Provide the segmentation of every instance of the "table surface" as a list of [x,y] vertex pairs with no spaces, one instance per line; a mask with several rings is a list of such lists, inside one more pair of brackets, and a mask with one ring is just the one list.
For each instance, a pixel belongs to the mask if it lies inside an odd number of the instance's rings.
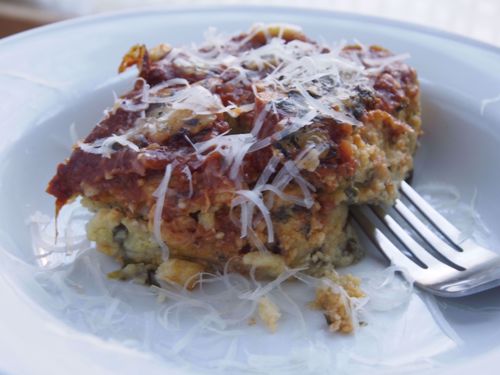
[[[281,5],[328,9],[383,17],[423,25],[463,35],[492,44],[500,46],[500,0],[349,0],[206,0],[0,0],[0,5],[7,4],[14,6],[24,5],[33,10],[33,14],[36,18],[37,8],[60,14],[60,18],[97,13],[122,9],[162,5],[201,5],[216,4],[220,5],[229,4]],[[22,16],[27,17],[24,10]]]

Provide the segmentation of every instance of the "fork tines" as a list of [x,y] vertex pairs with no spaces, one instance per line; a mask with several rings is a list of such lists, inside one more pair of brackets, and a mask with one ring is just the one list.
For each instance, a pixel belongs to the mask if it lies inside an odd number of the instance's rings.
[[[391,209],[378,206],[356,207],[351,208],[351,215],[365,233],[376,246],[392,263],[405,269],[408,275],[420,286],[425,288],[438,295],[453,296],[470,294],[485,289],[490,285],[499,285],[498,276],[500,268],[499,256],[492,252],[479,246],[450,223],[405,182],[401,183],[401,192],[408,200],[430,223],[426,224],[398,198]],[[392,241],[381,228],[388,229],[396,241]],[[489,271],[488,278],[477,274],[482,271]],[[407,230],[400,224],[407,225]],[[409,233],[414,231],[414,237]],[[397,214],[390,214],[393,210]]]

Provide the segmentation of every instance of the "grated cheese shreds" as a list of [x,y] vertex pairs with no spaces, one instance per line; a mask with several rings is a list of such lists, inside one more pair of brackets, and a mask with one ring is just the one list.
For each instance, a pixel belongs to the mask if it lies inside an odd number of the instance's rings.
[[249,134],[238,134],[232,135],[222,134],[206,141],[194,144],[197,154],[203,154],[209,151],[208,154],[216,152],[223,156],[225,164],[223,172],[229,169],[229,177],[233,180],[237,180],[243,160],[247,152],[254,142],[254,138]]
[[189,188],[188,199],[192,198],[193,194],[194,190],[193,192],[192,174],[190,168],[187,166],[185,166],[182,170],[188,180],[189,184]]
[[165,169],[164,175],[157,190],[152,195],[157,198],[154,213],[153,230],[153,234],[156,241],[161,248],[163,261],[167,261],[169,257],[169,249],[162,237],[161,227],[163,219],[162,220],[162,215],[165,203],[165,200],[168,189],[168,187],[172,173],[172,164],[168,164]]
[[114,153],[116,149],[116,144],[126,147],[136,152],[139,152],[139,147],[128,139],[126,135],[113,135],[109,137],[104,139],[99,139],[89,144],[81,142],[82,143],[78,143],[78,147],[83,151],[93,154],[99,154],[106,158],[110,158],[112,153]]
[[[286,43],[282,36],[288,33],[300,33],[300,28],[288,25],[262,26],[253,26],[252,30],[243,40],[236,42],[212,29],[205,33],[206,40],[198,46],[174,48],[164,56],[165,62],[185,68],[190,67],[208,71],[212,69],[239,72],[234,80],[251,84],[257,98],[264,91],[281,93],[274,99],[268,98],[263,109],[254,118],[254,124],[251,133],[254,138],[250,146],[241,150],[234,168],[229,172],[234,180],[239,159],[244,159],[247,152],[255,152],[312,123],[313,119],[318,116],[329,117],[341,123],[362,125],[357,119],[342,112],[344,106],[342,101],[355,93],[355,88],[367,84],[369,72],[361,62],[351,61],[340,56],[338,49],[299,40],[292,40]],[[142,83],[142,89],[134,97],[116,99],[115,106],[131,112],[145,112],[144,116],[147,121],[149,107],[153,104],[165,104],[167,112],[173,110],[190,110],[195,115],[225,113],[236,115],[253,109],[254,103],[244,103],[239,107],[232,105],[224,106],[219,96],[213,91],[214,83],[208,78],[192,84],[184,78],[173,78],[150,87],[143,79],[139,78]],[[263,139],[259,139],[258,135],[271,109],[276,110],[276,101],[285,98],[296,113],[287,120],[283,129]],[[81,145],[84,152],[101,153],[107,157],[115,151],[110,148],[101,146],[110,142],[102,138],[93,145]],[[268,43],[240,53],[239,48],[254,38],[258,33],[264,33]],[[399,55],[380,60],[368,61],[372,66],[378,68],[387,64],[407,58],[407,55]],[[216,138],[223,143],[238,142],[237,136],[229,139]],[[137,151],[131,140],[125,145]],[[272,67],[272,71],[263,75],[260,73]],[[300,95],[289,95],[292,92]]]
[[239,190],[234,193],[240,196],[232,200],[232,207],[241,206],[241,237],[243,238],[247,236],[249,231],[252,231],[253,223],[253,214],[255,205],[259,209],[265,221],[267,229],[268,243],[274,242],[274,233],[272,221],[269,211],[262,198],[262,193],[257,190]]
[[[256,183],[253,190],[243,190],[235,191],[238,196],[232,201],[231,206],[233,208],[239,205],[241,208],[240,218],[241,224],[241,238],[247,237],[253,226],[253,216],[254,206],[258,207],[266,223],[268,234],[268,243],[274,242],[274,234],[271,216],[269,211],[273,204],[272,195],[264,202],[263,195],[264,192],[269,192],[277,196],[283,200],[292,202],[303,207],[310,208],[313,206],[314,202],[311,192],[315,192],[315,187],[302,177],[297,166],[313,147],[312,145],[299,154],[294,161],[289,160],[285,162],[271,183],[268,183],[269,178],[276,172],[276,167],[281,160],[276,156],[271,157]],[[296,182],[303,194],[303,198],[298,197],[284,193],[284,190],[292,180]],[[249,236],[249,238],[258,249],[265,249],[261,243],[256,241],[256,236]]]
[[[352,61],[341,57],[338,49],[326,48],[322,45],[298,40],[285,41],[282,37],[288,33],[299,33],[300,28],[281,25],[265,27],[256,25],[245,39],[236,42],[210,28],[205,35],[206,40],[199,46],[172,48],[163,58],[165,62],[186,71],[201,72],[217,71],[236,72],[235,83],[244,82],[252,87],[256,102],[224,105],[215,90],[216,81],[206,78],[193,82],[183,78],[173,78],[151,86],[142,77],[137,80],[142,84],[136,94],[131,97],[116,99],[115,107],[132,112],[141,112],[140,119],[132,129],[103,139],[99,139],[90,144],[79,143],[80,150],[110,158],[119,148],[116,144],[136,152],[142,151],[135,141],[145,132],[162,131],[174,111],[188,111],[193,116],[213,115],[225,113],[236,118],[242,113],[253,112],[253,123],[249,133],[239,134],[224,133],[194,145],[187,134],[183,135],[193,147],[193,154],[202,162],[212,153],[219,153],[224,159],[222,172],[235,182],[238,189],[232,207],[241,206],[241,237],[248,237],[255,246],[264,252],[265,246],[253,231],[255,206],[266,223],[268,244],[274,242],[274,231],[269,211],[273,203],[272,195],[308,208],[313,206],[315,188],[301,176],[299,164],[291,161],[283,162],[273,156],[271,168],[261,174],[261,178],[253,188],[243,189],[242,167],[248,154],[257,152],[311,124],[317,117],[330,118],[339,123],[346,123],[357,126],[361,124],[358,120],[344,111],[343,101],[355,93],[355,88],[368,84],[368,72],[361,61]],[[274,133],[259,138],[271,120],[279,117],[278,105],[281,100],[287,103],[287,115],[279,121]],[[161,204],[156,205],[154,231],[156,241],[160,244],[165,257],[169,250],[161,237],[159,212]],[[240,48],[261,32],[266,37],[266,44],[240,52]],[[292,182],[299,186],[303,197],[289,196],[283,190]],[[182,170],[189,182],[189,199],[194,195],[191,172],[188,168]],[[384,62],[370,61],[371,66],[376,68],[404,57],[396,56]],[[160,119],[150,118],[155,115],[151,108],[159,105],[163,106]],[[271,184],[267,181],[276,170],[279,163],[284,164]],[[264,104],[257,113],[256,100],[261,100]],[[159,195],[158,203],[164,203]]]

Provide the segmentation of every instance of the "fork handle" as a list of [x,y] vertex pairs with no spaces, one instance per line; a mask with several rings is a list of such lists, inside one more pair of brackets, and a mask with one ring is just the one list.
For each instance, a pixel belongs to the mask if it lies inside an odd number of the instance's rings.
[[[442,297],[461,297],[474,294],[500,286],[500,259],[495,262],[491,263],[482,269],[473,271],[471,270],[461,271],[467,273],[471,272],[465,279],[462,275],[459,279],[454,280],[450,280],[432,286],[432,291],[433,293]],[[424,286],[421,286],[425,289],[428,289]]]

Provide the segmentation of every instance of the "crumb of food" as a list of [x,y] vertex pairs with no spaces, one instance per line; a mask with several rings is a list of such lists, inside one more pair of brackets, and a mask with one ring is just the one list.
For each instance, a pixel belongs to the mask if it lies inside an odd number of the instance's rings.
[[248,320],[248,325],[251,326],[255,325],[257,322],[255,318],[253,317]]
[[326,320],[330,331],[334,332],[338,332],[346,334],[350,333],[354,330],[354,326],[351,314],[350,313],[350,308],[348,300],[340,293],[335,292],[328,286],[317,288],[316,293],[316,297],[313,303],[313,306],[318,309],[323,311]]
[[260,318],[271,332],[275,332],[277,328],[277,323],[281,316],[280,311],[278,307],[267,295],[259,299],[258,308],[258,314]]
[[126,265],[122,268],[118,270],[111,272],[107,275],[110,279],[123,280],[129,280],[133,279],[141,283],[146,284],[147,282],[147,274],[148,268],[145,264],[141,263],[137,264],[132,263]]
[[335,270],[330,269],[325,272],[324,277],[328,279],[341,286],[345,290],[349,297],[356,298],[361,298],[365,297],[365,293],[361,290],[361,279],[351,274],[346,274],[342,275],[338,274]]
[[148,51],[149,55],[152,60],[152,61],[156,61],[160,60],[166,56],[172,49],[172,47],[167,44],[163,43],[160,44],[152,48]]
[[344,334],[351,333],[354,329],[354,325],[352,313],[351,303],[349,298],[361,298],[365,296],[360,287],[361,280],[351,274],[341,275],[332,270],[325,273],[324,278],[331,281],[338,286],[338,290],[334,290],[331,285],[324,284],[316,289],[316,297],[312,304],[313,308],[323,311],[326,320],[330,331],[344,333]]
[[202,265],[184,260],[178,259],[169,259],[161,264],[156,271],[156,277],[161,280],[177,284],[185,287],[191,291],[196,285],[196,278],[195,276],[203,272],[204,268]]
[[243,264],[253,267],[261,272],[264,271],[266,275],[270,275],[272,277],[277,277],[283,272],[285,268],[285,264],[282,257],[271,253],[252,252],[247,254],[243,258]]

